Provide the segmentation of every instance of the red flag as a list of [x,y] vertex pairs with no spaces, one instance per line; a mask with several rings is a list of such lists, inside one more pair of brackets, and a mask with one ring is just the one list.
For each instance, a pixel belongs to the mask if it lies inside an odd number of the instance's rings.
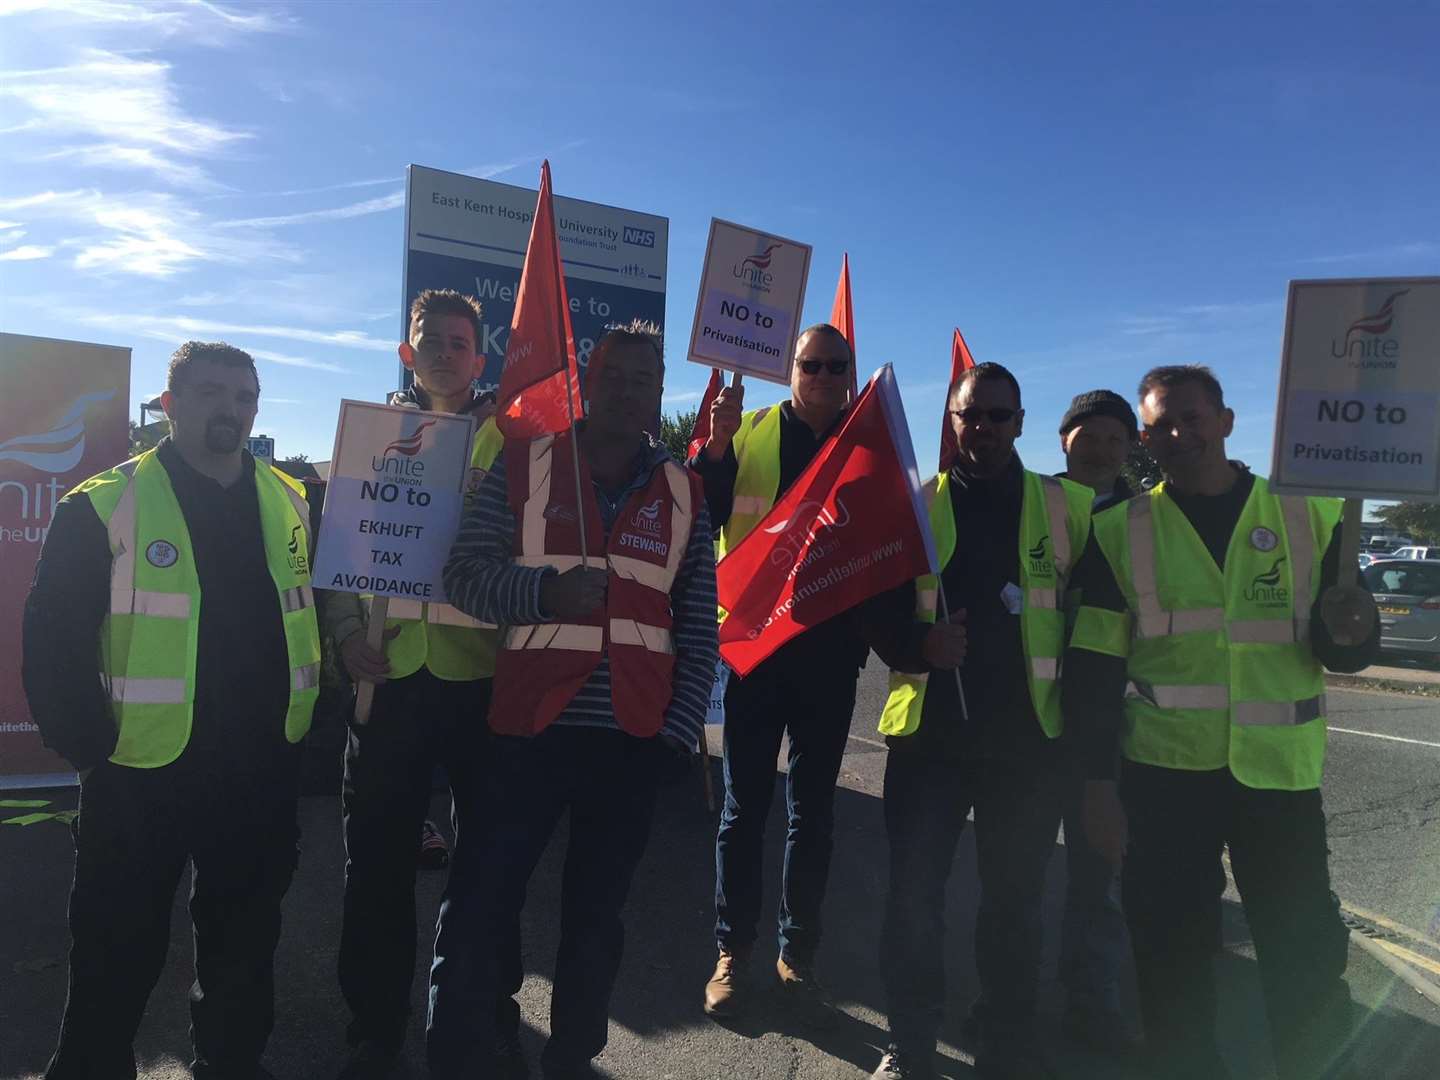
[[[976,363],[959,329],[955,328],[953,332],[951,370],[950,379],[946,389],[965,371],[975,367]],[[958,452],[958,448],[950,421],[949,412],[949,401],[947,396],[940,440],[939,470],[943,472],[950,468]]]
[[692,458],[702,450],[710,434],[710,407],[725,384],[723,373],[720,369],[713,369],[710,378],[699,405],[691,440],[688,446],[688,456]]
[[876,594],[936,569],[937,560],[908,430],[891,367],[887,364],[865,388],[840,429],[763,519],[717,566],[717,589],[721,606],[729,612],[719,631],[721,656],[743,677],[787,640]]
[[583,415],[574,342],[554,214],[549,163],[542,164],[540,189],[515,306],[497,398],[497,425],[506,437],[531,438],[564,430]]
[[[853,305],[847,251],[842,258],[842,267],[829,322],[842,332],[850,346],[853,358],[855,350],[855,335]],[[858,395],[857,369],[856,364],[852,362],[850,374],[850,398],[852,402]]]

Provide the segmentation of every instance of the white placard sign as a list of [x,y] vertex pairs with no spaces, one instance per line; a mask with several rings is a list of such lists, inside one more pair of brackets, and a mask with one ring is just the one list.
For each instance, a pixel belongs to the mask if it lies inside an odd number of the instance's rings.
[[1362,498],[1434,499],[1440,496],[1440,278],[1411,278],[1296,281],[1290,282],[1270,486],[1276,492]]
[[787,384],[802,312],[811,254],[811,246],[717,219],[712,221],[688,357],[693,362]]
[[312,577],[317,588],[404,598],[425,602],[444,602],[441,573],[459,524],[466,487],[470,448],[475,428],[474,418],[347,400],[342,402]]

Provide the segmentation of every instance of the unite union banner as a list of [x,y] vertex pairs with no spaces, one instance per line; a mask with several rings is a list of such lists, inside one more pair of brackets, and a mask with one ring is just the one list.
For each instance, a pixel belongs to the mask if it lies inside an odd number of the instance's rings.
[[62,759],[44,748],[28,709],[21,681],[21,627],[24,603],[56,504],[78,483],[123,461],[128,455],[128,409],[131,349],[11,334],[0,334],[0,788],[34,787],[73,782],[74,773]]

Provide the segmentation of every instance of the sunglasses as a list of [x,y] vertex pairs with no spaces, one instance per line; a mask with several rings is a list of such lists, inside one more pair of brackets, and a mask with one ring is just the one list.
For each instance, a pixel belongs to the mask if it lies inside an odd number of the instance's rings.
[[972,424],[984,420],[992,424],[1001,424],[1009,422],[1017,415],[1018,410],[1000,407],[992,408],[984,408],[973,406],[962,410],[947,410],[949,414],[960,418],[963,423]]
[[845,373],[850,367],[848,360],[834,360],[824,361],[807,359],[798,361],[799,366],[804,374],[811,376],[818,375],[823,367],[829,374],[838,375]]

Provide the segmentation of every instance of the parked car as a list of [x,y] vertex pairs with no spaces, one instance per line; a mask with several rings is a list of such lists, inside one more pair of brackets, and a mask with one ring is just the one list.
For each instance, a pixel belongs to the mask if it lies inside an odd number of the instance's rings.
[[1440,661],[1440,560],[1377,560],[1361,572],[1361,581],[1374,597],[1379,610],[1382,652],[1421,658],[1431,663]]
[[1404,546],[1396,549],[1382,557],[1388,559],[1425,560],[1440,560],[1440,546]]

